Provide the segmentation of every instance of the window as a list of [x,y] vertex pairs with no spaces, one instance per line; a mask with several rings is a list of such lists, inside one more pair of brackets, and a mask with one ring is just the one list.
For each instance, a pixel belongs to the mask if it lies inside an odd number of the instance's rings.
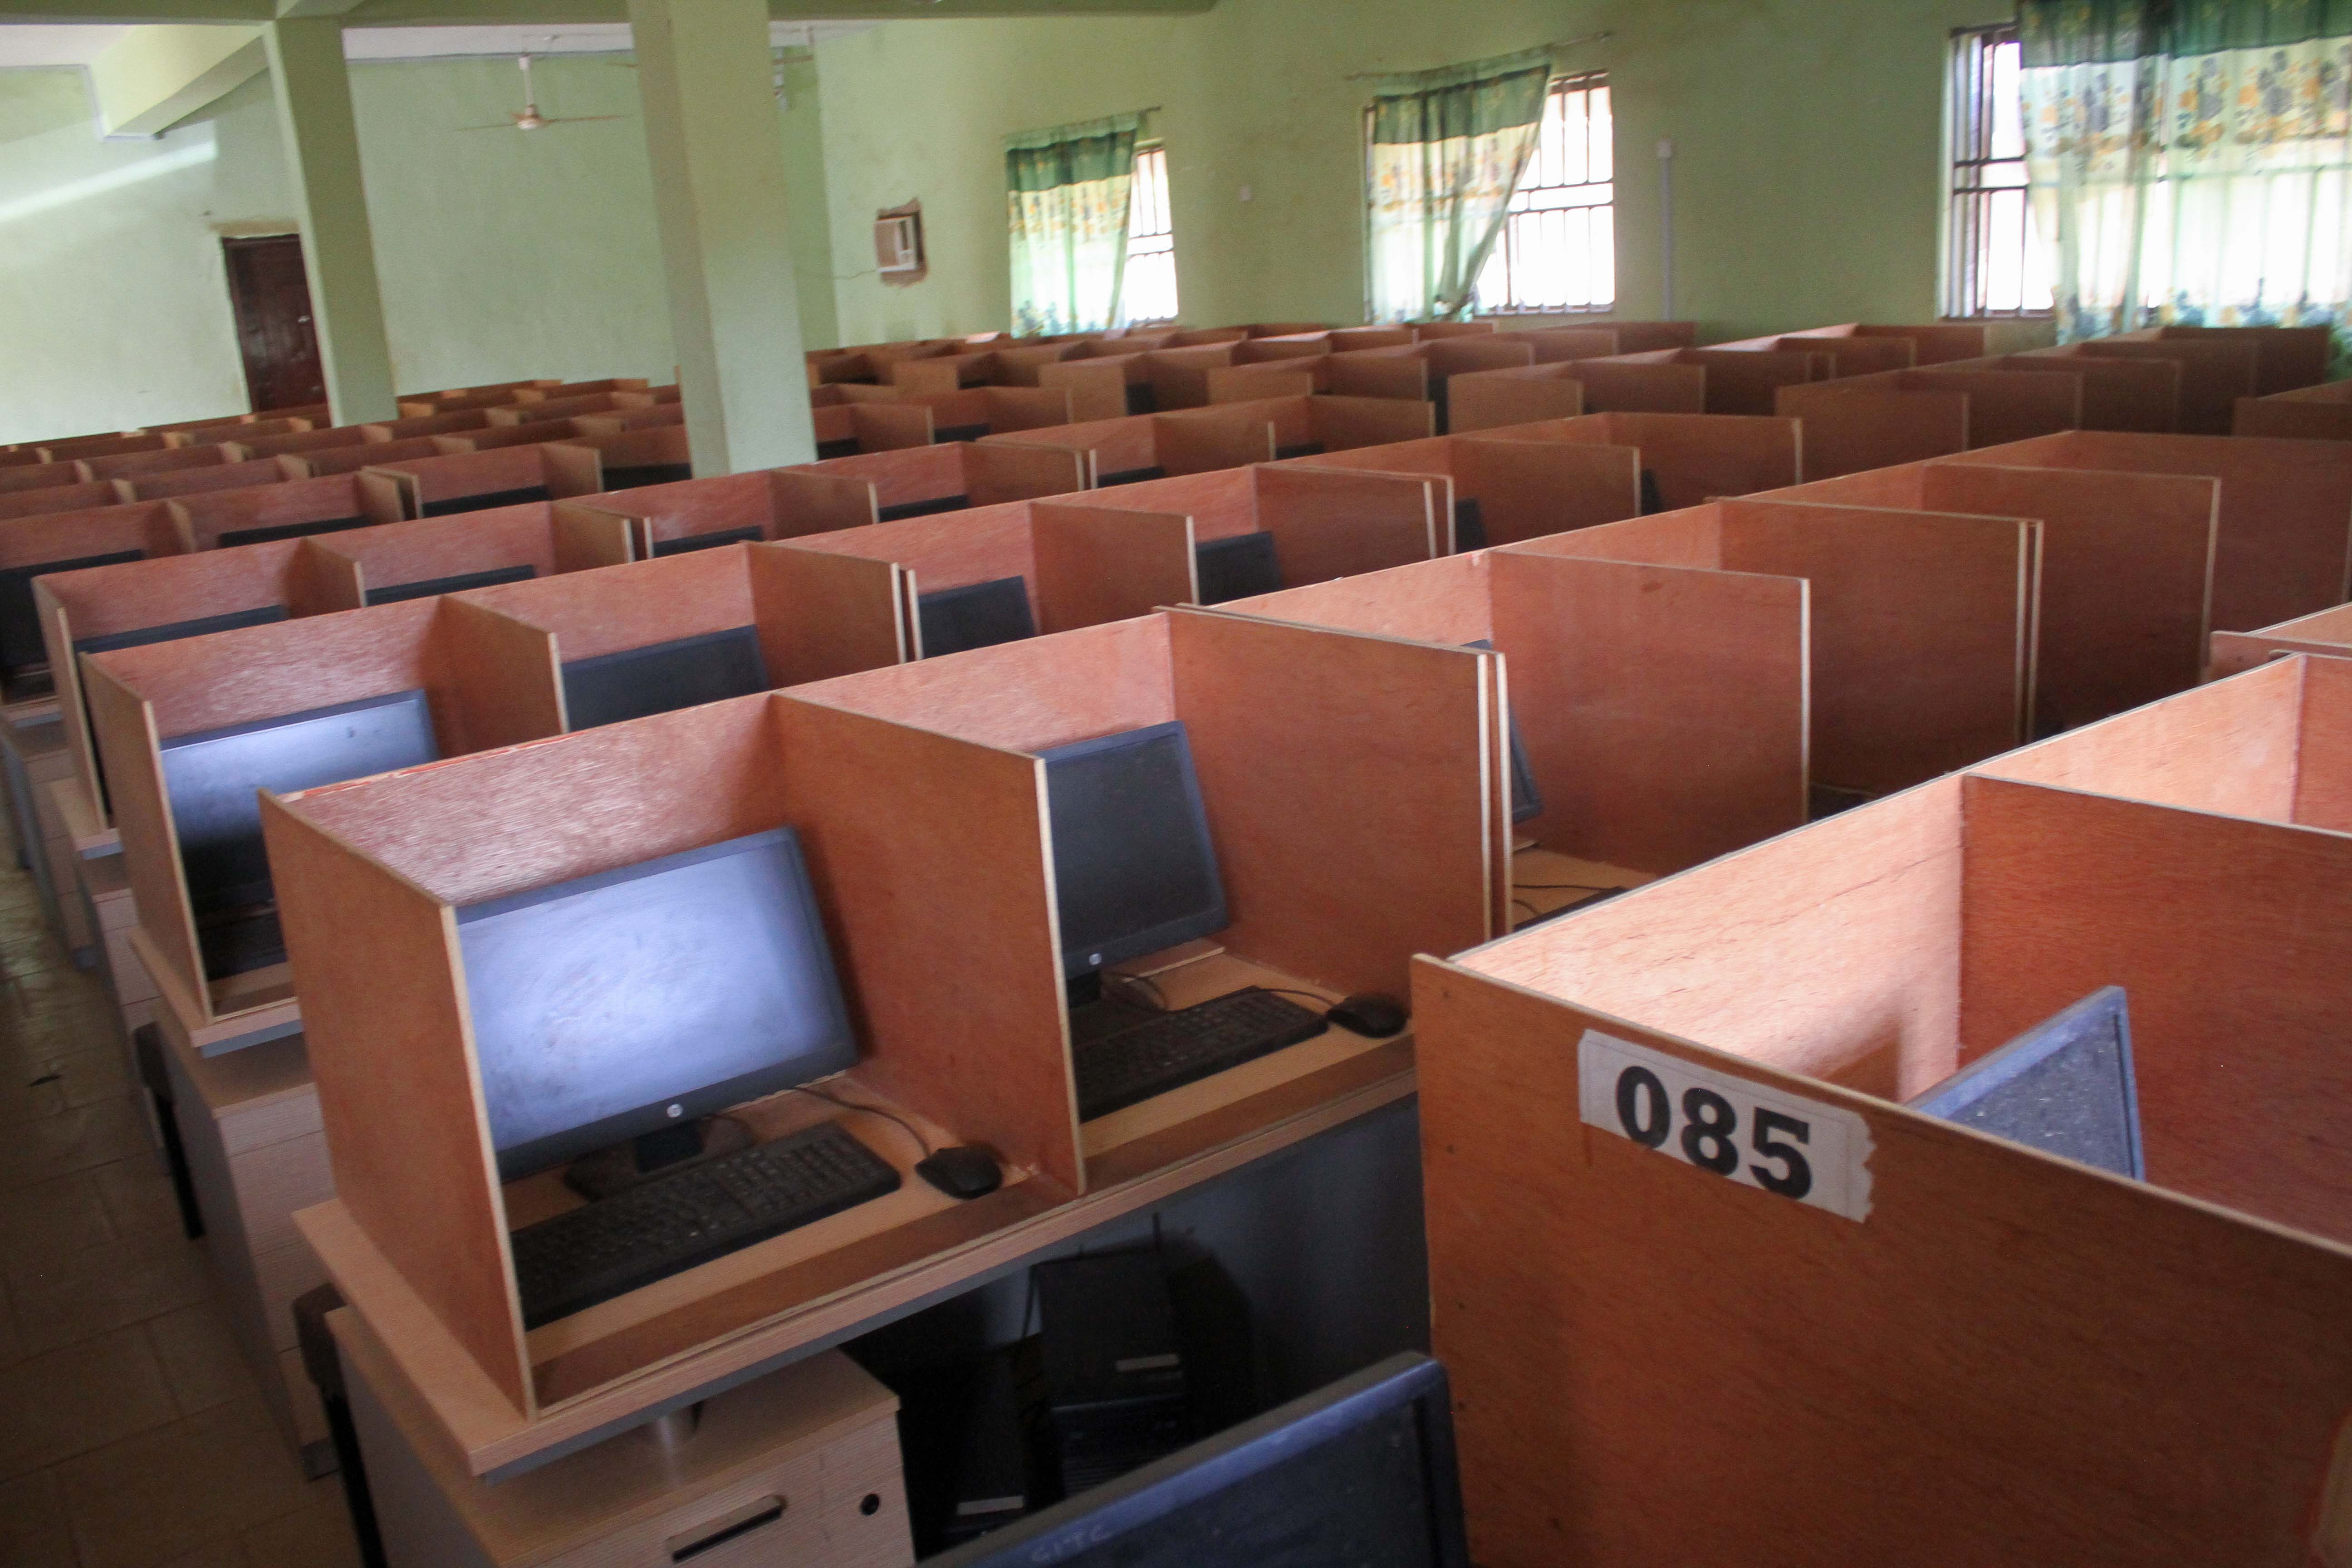
[[1954,35],[1949,100],[1951,159],[1944,312],[1952,317],[2011,317],[2048,313],[2053,309],[2050,251],[2040,237],[2028,195],[2021,85],[2021,49],[2015,24],[1960,30]]
[[1547,95],[1538,142],[1509,205],[1504,229],[1476,286],[1476,309],[1483,313],[1609,311],[1614,307],[1613,163],[1610,91],[1604,73],[1592,72],[1555,79]]
[[1174,321],[1179,310],[1165,146],[1152,145],[1139,149],[1136,157],[1130,205],[1127,258],[1123,291],[1123,312],[1129,325]]

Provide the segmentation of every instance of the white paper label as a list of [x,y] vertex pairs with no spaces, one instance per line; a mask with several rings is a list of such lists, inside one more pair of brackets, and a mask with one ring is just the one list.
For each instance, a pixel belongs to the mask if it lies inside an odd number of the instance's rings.
[[1579,1041],[1580,1114],[1584,1124],[1618,1135],[1704,1172],[1856,1220],[1866,1220],[1870,1209],[1872,1139],[1865,1120],[1852,1110],[1805,1099],[1589,1029]]

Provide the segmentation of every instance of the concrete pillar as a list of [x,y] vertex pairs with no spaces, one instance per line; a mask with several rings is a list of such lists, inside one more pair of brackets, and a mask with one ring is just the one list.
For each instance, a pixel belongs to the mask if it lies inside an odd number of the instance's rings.
[[687,422],[698,475],[709,476],[813,460],[814,447],[784,192],[784,153],[772,85],[766,0],[629,0],[672,325]]
[[391,362],[362,182],[357,136],[339,20],[321,17],[273,21],[263,27],[295,200],[299,205],[314,322],[334,420],[338,425],[396,417]]

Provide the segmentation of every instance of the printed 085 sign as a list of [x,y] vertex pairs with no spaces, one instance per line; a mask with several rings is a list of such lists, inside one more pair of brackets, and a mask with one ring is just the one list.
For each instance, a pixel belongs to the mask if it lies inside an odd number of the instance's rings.
[[1864,1118],[1849,1110],[1799,1097],[1590,1029],[1578,1044],[1581,1121],[1688,1164],[1696,1170],[1862,1222],[1870,1209],[1872,1139]]

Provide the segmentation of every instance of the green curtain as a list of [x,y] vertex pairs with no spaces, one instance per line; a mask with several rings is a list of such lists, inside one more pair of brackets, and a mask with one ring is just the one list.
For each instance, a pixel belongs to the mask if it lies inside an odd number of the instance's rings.
[[2020,0],[2029,189],[2042,232],[2057,239],[2056,310],[2061,341],[2070,342],[2156,324],[2332,324],[2352,323],[2352,0]]
[[1026,334],[1098,331],[1123,324],[1121,299],[1136,146],[1141,116],[1129,113],[1091,121],[1013,134],[1006,142],[1011,257],[1012,319],[1015,331]]
[[1370,214],[1370,321],[1381,322],[1460,317],[1469,312],[1477,279],[1500,233],[1507,206],[1536,143],[1552,68],[1549,51],[1539,49],[1465,65],[1381,79],[1375,89],[1368,174]]

